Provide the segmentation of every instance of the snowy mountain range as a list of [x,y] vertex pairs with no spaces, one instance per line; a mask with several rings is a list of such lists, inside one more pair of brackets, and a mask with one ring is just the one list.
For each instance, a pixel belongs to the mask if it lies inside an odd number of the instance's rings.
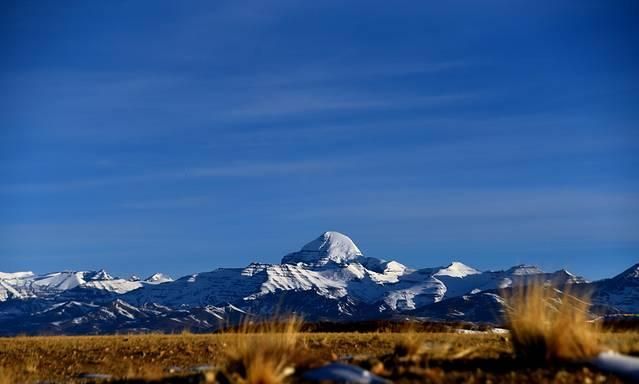
[[335,232],[326,232],[296,251],[284,256],[281,264],[253,263],[244,268],[223,268],[173,279],[163,274],[156,274],[143,280],[133,276],[127,279],[116,278],[103,271],[60,272],[38,275],[28,272],[0,273],[0,334],[35,333],[65,333],[76,334],[93,333],[190,330],[197,331],[213,330],[223,325],[232,324],[247,316],[263,317],[292,312],[301,314],[309,321],[325,320],[334,321],[414,317],[435,320],[456,320],[500,323],[505,301],[499,296],[502,290],[534,281],[543,280],[562,287],[567,284],[592,291],[597,311],[608,314],[639,313],[639,263],[611,279],[589,282],[564,270],[547,273],[534,266],[521,265],[500,271],[480,271],[459,262],[436,268],[412,269],[398,262],[366,257],[348,236]]

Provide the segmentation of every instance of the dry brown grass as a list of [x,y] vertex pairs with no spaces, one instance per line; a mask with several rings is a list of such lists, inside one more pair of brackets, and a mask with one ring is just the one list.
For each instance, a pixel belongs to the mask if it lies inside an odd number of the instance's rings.
[[17,377],[13,371],[12,369],[4,367],[0,367],[0,384],[13,384],[17,381]]
[[[84,336],[28,337],[0,338],[0,373],[13,375],[0,384],[41,382],[58,383],[87,383],[80,377],[84,373],[100,373],[113,375],[116,379],[140,378],[153,379],[161,375],[165,381],[170,377],[194,375],[192,367],[207,365],[223,370],[230,381],[248,380],[241,355],[248,356],[252,353],[238,353],[252,345],[256,345],[256,332],[219,334]],[[620,383],[610,376],[591,370],[586,372],[578,365],[548,367],[544,364],[530,367],[527,361],[513,360],[513,349],[508,335],[484,334],[461,334],[445,332],[418,332],[427,350],[420,360],[393,358],[397,344],[404,342],[408,336],[400,333],[304,333],[294,335],[295,343],[276,341],[275,345],[283,345],[285,350],[294,351],[289,366],[296,366],[295,375],[282,379],[296,382],[311,363],[317,366],[336,360],[344,361],[374,370],[378,360],[383,363],[381,374],[396,383],[422,382],[426,380],[443,383],[476,382],[510,383],[514,382],[531,383],[547,382],[582,383],[586,381]],[[600,335],[601,345],[632,354],[639,354],[639,334],[635,332],[613,332]],[[229,347],[240,346],[231,357]],[[400,370],[393,364],[402,365]],[[177,368],[172,374],[171,367]]]
[[415,358],[423,355],[426,351],[425,334],[416,331],[414,326],[408,325],[397,337],[397,341],[394,349],[394,353],[397,357],[404,358]]
[[250,384],[280,384],[286,382],[287,378],[294,373],[295,361],[300,358],[300,330],[303,322],[297,317],[291,317],[287,319],[258,324],[244,323],[238,331],[225,335],[228,337],[226,353],[229,361],[226,370],[235,382]]
[[590,321],[588,310],[590,306],[589,298],[583,294],[577,295],[571,293],[570,287],[565,287],[564,291],[559,291],[541,282],[535,282],[525,286],[514,288],[511,293],[505,294],[508,306],[507,315],[514,352],[519,357],[538,361],[545,360],[558,360],[581,361],[592,357],[602,350],[597,339],[601,331],[598,324]]

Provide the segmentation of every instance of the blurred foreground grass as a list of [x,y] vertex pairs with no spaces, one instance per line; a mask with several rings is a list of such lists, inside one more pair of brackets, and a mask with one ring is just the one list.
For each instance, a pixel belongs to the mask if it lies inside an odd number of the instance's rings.
[[[318,366],[330,361],[341,360],[370,369],[394,381],[403,382],[466,382],[470,380],[501,382],[614,382],[616,378],[593,371],[591,367],[576,365],[527,366],[525,361],[516,360],[511,344],[510,335],[486,333],[476,334],[407,332],[409,333],[298,333],[296,339],[298,344],[297,357],[302,359],[305,367]],[[245,338],[250,343],[260,336],[253,334],[186,334],[174,335],[153,334],[143,335],[22,337],[0,338],[0,383],[31,382],[87,382],[83,374],[106,374],[118,379],[135,378],[153,380],[192,375],[193,368],[205,366],[211,368],[225,366],[230,358],[229,349],[237,348],[238,340]],[[639,332],[618,333],[602,333],[598,336],[603,347],[639,356]]]

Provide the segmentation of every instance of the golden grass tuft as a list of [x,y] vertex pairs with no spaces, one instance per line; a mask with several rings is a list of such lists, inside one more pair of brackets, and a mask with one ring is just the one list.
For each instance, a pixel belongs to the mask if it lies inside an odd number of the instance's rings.
[[13,371],[8,368],[2,367],[0,367],[0,384],[13,384],[17,382],[17,375]]
[[285,382],[294,371],[294,364],[300,357],[300,330],[303,323],[299,317],[291,317],[281,320],[275,320],[270,322],[255,324],[245,322],[237,331],[227,334],[228,340],[226,350],[229,362],[227,367],[229,372],[235,372],[234,381],[247,384],[280,384]]
[[539,361],[563,360],[576,361],[585,360],[598,354],[601,350],[597,340],[600,332],[600,326],[596,323],[589,321],[589,311],[590,303],[588,295],[582,294],[572,294],[569,286],[564,287],[563,291],[557,290],[551,286],[547,286],[540,280],[528,285],[513,288],[511,292],[504,294],[507,304],[506,316],[511,333],[512,346],[516,355],[521,358]]

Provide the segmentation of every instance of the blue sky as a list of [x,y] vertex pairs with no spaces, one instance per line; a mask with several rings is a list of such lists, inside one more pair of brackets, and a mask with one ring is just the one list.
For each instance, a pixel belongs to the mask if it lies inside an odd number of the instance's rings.
[[612,275],[639,261],[639,5],[635,1],[427,2],[313,2],[39,1],[6,1],[0,19],[0,270],[106,269],[122,276],[164,271],[176,276],[226,266],[243,266],[252,261],[273,262],[329,229],[349,234],[367,255],[400,261],[414,267],[436,266],[459,260],[480,269],[498,269],[529,262],[550,270],[564,268],[592,279]]

